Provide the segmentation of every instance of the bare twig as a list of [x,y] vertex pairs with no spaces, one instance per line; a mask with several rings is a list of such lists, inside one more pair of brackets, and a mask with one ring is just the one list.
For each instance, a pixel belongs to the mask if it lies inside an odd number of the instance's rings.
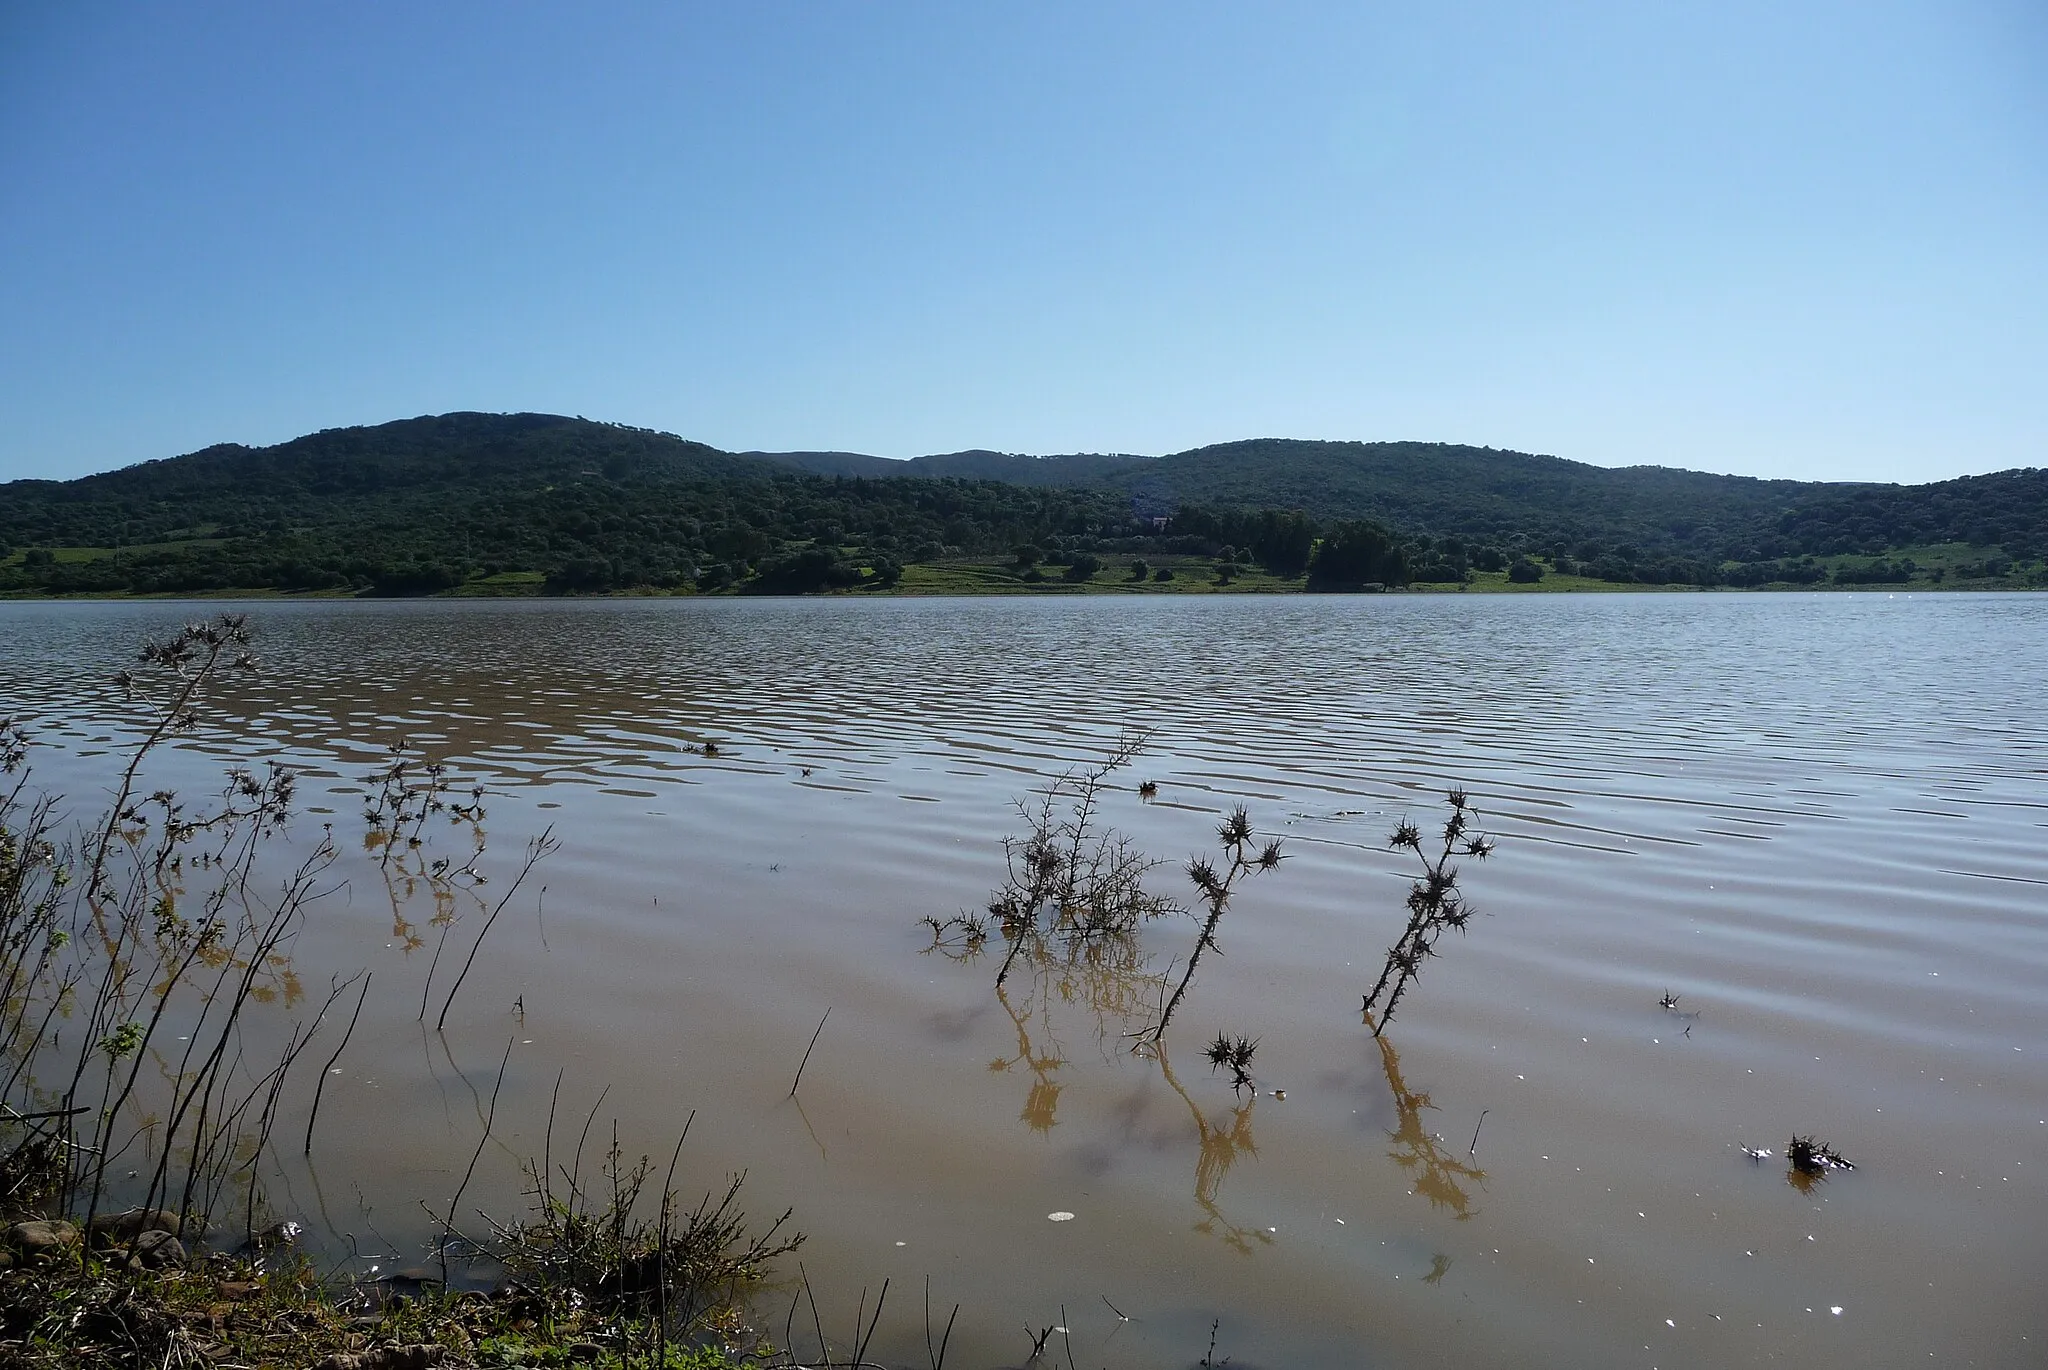
[[491,912],[470,951],[437,1019],[436,1031],[443,1030],[448,1013],[474,961],[484,939],[502,911],[538,862],[556,850],[558,845],[552,838],[552,824],[528,844],[527,856],[511,886]]
[[328,1060],[322,1070],[316,1089],[309,1117],[302,1154],[309,1155],[325,1083],[347,1046],[365,1002],[372,972],[366,970],[356,1008],[335,1052]]
[[444,1238],[440,1245],[440,1260],[444,1287],[448,1271],[448,1250],[450,1241],[456,1234],[453,1221],[463,1193],[473,1174],[475,1167],[492,1135],[497,1099],[502,1085],[514,1039],[508,1038],[490,1100],[484,1130],[463,1177],[452,1199],[447,1217],[443,1220]]
[[817,1026],[801,1061],[790,1091],[788,1097],[795,1098],[802,1074],[831,1010],[829,1005]]

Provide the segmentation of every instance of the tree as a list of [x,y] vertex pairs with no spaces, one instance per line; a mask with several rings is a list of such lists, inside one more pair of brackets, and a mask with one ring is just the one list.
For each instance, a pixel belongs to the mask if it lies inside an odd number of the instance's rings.
[[1541,567],[1524,557],[1517,557],[1508,567],[1508,578],[1512,583],[1523,584],[1531,584],[1539,582],[1543,577],[1543,571]]
[[1141,582],[1146,580],[1150,573],[1150,567],[1144,559],[1135,559],[1129,568],[1129,579],[1134,582]]
[[843,562],[829,549],[813,547],[764,562],[757,580],[749,588],[761,593],[780,594],[806,594],[850,586],[860,581],[862,573],[858,569]]
[[1063,579],[1069,582],[1078,583],[1086,582],[1101,570],[1102,563],[1098,557],[1088,553],[1076,553],[1071,556],[1069,563],[1063,574]]
[[1323,591],[1337,591],[1360,588],[1368,584],[1396,585],[1408,583],[1407,551],[1387,528],[1368,519],[1337,524],[1316,548],[1308,569],[1308,589]]
[[1256,558],[1274,575],[1289,579],[1301,576],[1309,565],[1315,541],[1315,526],[1301,511],[1283,513],[1269,510],[1262,513],[1258,532],[1251,549]]

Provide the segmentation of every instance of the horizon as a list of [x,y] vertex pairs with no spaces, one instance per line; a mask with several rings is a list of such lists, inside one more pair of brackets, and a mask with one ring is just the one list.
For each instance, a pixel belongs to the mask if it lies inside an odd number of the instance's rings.
[[380,414],[528,410],[601,414],[730,450],[1185,452],[1221,433],[1415,433],[1609,467],[1658,466],[1748,477],[1916,484],[2042,464],[2048,445],[2048,325],[2048,13],[2025,0],[1669,10],[1596,0],[1567,13],[1486,2],[1456,14],[1301,3],[1251,13],[1214,3],[1162,11],[1060,4],[1007,14],[920,3],[835,11],[788,5],[508,11],[467,0],[424,11],[389,3],[282,10],[231,0],[203,11],[99,4],[0,11],[0,411],[0,478],[69,479],[232,441],[261,448]]
[[[840,447],[786,448],[726,448],[665,429],[598,418],[536,410],[477,411],[451,410],[368,423],[335,425],[303,432],[278,442],[254,443],[224,440],[165,457],[155,457],[62,477],[8,476],[0,485],[16,480],[54,480],[63,482],[107,475],[156,462],[177,460],[215,447],[230,446],[252,451],[266,450],[324,432],[362,430],[465,413],[485,413],[497,416],[532,415],[650,432],[687,443],[700,443],[728,455],[764,457],[829,454],[907,463],[923,458],[979,453],[1044,460],[1075,456],[1121,457],[1142,460],[1163,460],[1219,447],[1258,442],[1290,442],[1371,447],[1415,445],[1453,447],[1564,461],[1587,466],[1602,465],[1548,453],[1502,446],[1431,439],[1298,438],[1270,435],[1224,439],[1170,452],[1154,453],[1081,449],[1059,452],[1021,452],[989,447],[969,447],[898,457]],[[1753,476],[1743,473],[1646,463],[1605,466],[1604,470],[1658,469],[1734,479],[1803,480],[1798,477]],[[1816,484],[1916,486],[2035,467],[2012,467],[1921,481],[1892,482],[1850,478],[1809,481]]]

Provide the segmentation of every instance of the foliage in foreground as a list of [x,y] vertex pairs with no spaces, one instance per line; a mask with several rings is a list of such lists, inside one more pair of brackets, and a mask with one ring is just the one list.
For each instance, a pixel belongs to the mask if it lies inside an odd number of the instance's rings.
[[[742,1310],[768,1263],[799,1245],[785,1214],[758,1234],[737,1204],[743,1176],[687,1207],[673,1188],[680,1139],[657,1193],[650,1161],[626,1162],[614,1135],[594,1180],[582,1172],[583,1138],[566,1166],[545,1155],[529,1163],[533,1212],[481,1235],[464,1231],[461,1187],[438,1222],[439,1275],[329,1281],[295,1250],[297,1227],[269,1211],[266,1182],[298,1065],[361,972],[309,1004],[287,952],[338,851],[325,835],[278,873],[295,788],[288,769],[234,767],[219,800],[194,807],[167,790],[143,794],[143,764],[155,749],[198,726],[207,691],[225,672],[255,669],[247,621],[228,614],[148,645],[121,681],[141,708],[141,732],[105,812],[71,835],[59,797],[32,784],[30,736],[19,722],[0,718],[0,1365],[324,1365],[329,1370],[391,1370],[430,1363],[720,1365],[726,1345],[753,1344]],[[475,825],[482,793],[458,803],[442,770],[397,757],[373,782],[365,818],[383,864],[442,892],[476,873],[480,837],[467,865],[424,859],[425,825],[435,815]],[[454,1290],[453,1261],[494,1263],[512,1276],[494,1296]],[[543,834],[491,919],[550,847]],[[313,1149],[320,1094],[312,1090],[304,1146]],[[282,1041],[271,1061],[251,1056],[258,1040]]]

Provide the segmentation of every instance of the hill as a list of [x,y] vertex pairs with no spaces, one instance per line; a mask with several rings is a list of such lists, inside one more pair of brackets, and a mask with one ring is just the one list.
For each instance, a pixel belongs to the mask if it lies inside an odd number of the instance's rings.
[[1164,516],[1184,507],[1298,509],[1321,521],[1370,518],[1411,534],[1549,547],[1562,543],[1588,562],[1619,549],[1654,558],[1744,562],[1807,555],[1876,555],[1932,543],[1967,543],[2023,559],[2048,553],[2048,472],[2028,469],[1920,486],[1768,480],[1653,466],[1605,468],[1545,455],[1444,443],[1257,439],[1208,446],[1161,457],[1084,454],[1039,457],[978,451],[896,460],[846,453],[748,453],[815,473],[902,477],[961,476],[1012,483],[1120,491],[1141,516]]
[[[19,481],[0,486],[0,545],[13,553],[0,572],[0,590],[170,592],[263,588],[417,594],[510,576],[508,585],[581,591],[705,584],[712,589],[751,578],[766,588],[815,588],[845,580],[850,553],[873,567],[956,549],[982,553],[1063,537],[1105,537],[1129,531],[1126,501],[1110,491],[1035,490],[983,481],[918,481],[809,476],[773,460],[724,452],[658,432],[549,415],[460,413],[320,432],[266,449],[225,445],[69,482]],[[813,583],[792,568],[801,552],[821,550],[827,559]]]
[[1184,504],[1265,505],[1314,511],[1323,518],[1373,518],[1400,529],[1503,541],[1518,534],[1546,546],[1555,541],[1629,544],[1656,553],[1716,560],[1782,554],[1763,547],[1784,516],[1830,487],[1801,482],[1757,480],[1656,467],[1604,468],[1548,456],[1449,444],[1410,442],[1321,442],[1263,439],[1206,447],[1166,457],[1125,475],[1119,483],[1148,506],[1164,510]]
[[[1021,545],[1063,564],[1077,554],[1236,555],[1298,577],[1317,538],[1343,520],[1371,519],[1398,532],[1406,575],[1442,581],[1517,561],[1614,581],[1707,584],[1809,583],[1848,571],[1880,580],[1923,575],[1905,553],[1939,543],[1965,580],[1995,579],[2048,551],[2048,471],[2027,469],[1915,487],[1770,481],[1651,467],[1604,469],[1555,457],[1448,444],[1250,439],[1154,458],[1112,454],[1030,456],[975,450],[894,461],[852,452],[727,452],[656,431],[550,415],[458,413],[314,433],[270,448],[224,445],[68,482],[18,481],[0,485],[0,592],[187,592],[245,588],[411,594],[453,589],[794,588],[888,582],[903,563],[966,557],[1006,559]],[[1814,557],[1892,558],[1879,567],[1818,565]]]

